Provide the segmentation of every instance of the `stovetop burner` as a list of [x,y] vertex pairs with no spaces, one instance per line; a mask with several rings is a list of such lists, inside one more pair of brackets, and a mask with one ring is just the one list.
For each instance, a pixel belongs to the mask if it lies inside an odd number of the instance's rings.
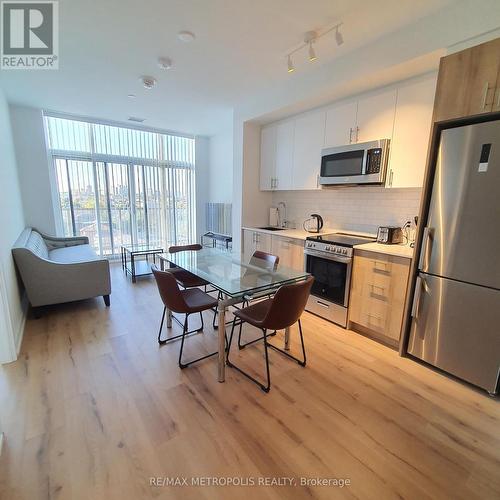
[[367,237],[358,235],[352,235],[344,233],[331,233],[327,234],[322,234],[315,236],[310,236],[306,238],[307,240],[346,247],[352,247],[359,244],[374,242],[375,238],[371,237]]

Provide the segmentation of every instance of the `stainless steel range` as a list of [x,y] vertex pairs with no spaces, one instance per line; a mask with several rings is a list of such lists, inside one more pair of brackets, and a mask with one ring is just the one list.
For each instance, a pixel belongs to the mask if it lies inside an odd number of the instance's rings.
[[330,233],[307,238],[305,246],[305,270],[313,275],[315,279],[306,308],[310,312],[316,314],[345,328],[347,324],[349,296],[353,253],[353,246],[356,245],[376,241],[373,238],[343,233]]

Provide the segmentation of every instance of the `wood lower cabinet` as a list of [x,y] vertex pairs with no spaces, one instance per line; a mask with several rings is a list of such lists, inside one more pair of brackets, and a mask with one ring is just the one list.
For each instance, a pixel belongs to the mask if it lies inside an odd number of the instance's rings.
[[255,251],[258,250],[263,251],[267,253],[271,253],[272,243],[272,238],[270,234],[252,230],[244,229],[243,232],[243,259],[245,262],[249,261]]
[[279,265],[293,269],[301,272],[304,268],[304,240],[282,237],[272,235],[272,254],[279,256]]
[[440,64],[433,119],[436,122],[482,114],[500,110],[500,38],[496,39],[442,58]]
[[356,250],[353,265],[349,307],[349,321],[353,330],[359,329],[362,333],[366,333],[378,338],[391,345],[396,346],[399,342],[401,331],[410,263],[410,259],[371,252]]
[[285,237],[248,229],[243,229],[243,261],[248,262],[256,250],[262,251],[279,256],[279,265],[301,271],[304,269],[304,241],[300,239]]

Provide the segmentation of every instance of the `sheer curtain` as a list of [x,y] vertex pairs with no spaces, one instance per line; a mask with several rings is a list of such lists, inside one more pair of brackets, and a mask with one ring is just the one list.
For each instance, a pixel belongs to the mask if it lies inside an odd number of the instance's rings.
[[61,226],[65,235],[84,235],[89,237],[90,242],[101,255],[118,256],[122,244],[142,244],[168,246],[172,244],[183,244],[195,241],[195,142],[193,138],[47,115],[45,121],[49,153],[53,160],[59,202]]

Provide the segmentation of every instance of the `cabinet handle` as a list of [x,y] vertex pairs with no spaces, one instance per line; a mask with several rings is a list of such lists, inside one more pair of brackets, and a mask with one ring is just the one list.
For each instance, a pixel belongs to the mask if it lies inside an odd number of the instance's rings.
[[320,176],[321,175],[317,174],[317,188],[319,188],[320,184]]
[[373,269],[385,272],[388,272],[388,265],[387,263],[374,260],[373,261]]
[[375,315],[371,313],[367,313],[367,315],[369,318],[373,318],[377,320],[378,321],[382,321],[383,319],[382,317]]
[[384,294],[385,290],[385,288],[381,286],[369,283],[369,285],[372,289],[374,291],[376,289],[380,289],[378,290],[382,291],[382,294]]
[[351,145],[352,141],[352,134],[353,130],[352,127],[348,130],[350,130],[349,133],[349,142]]
[[487,105],[487,96],[489,88],[489,82],[487,81],[484,88],[482,100],[482,108],[485,109]]

